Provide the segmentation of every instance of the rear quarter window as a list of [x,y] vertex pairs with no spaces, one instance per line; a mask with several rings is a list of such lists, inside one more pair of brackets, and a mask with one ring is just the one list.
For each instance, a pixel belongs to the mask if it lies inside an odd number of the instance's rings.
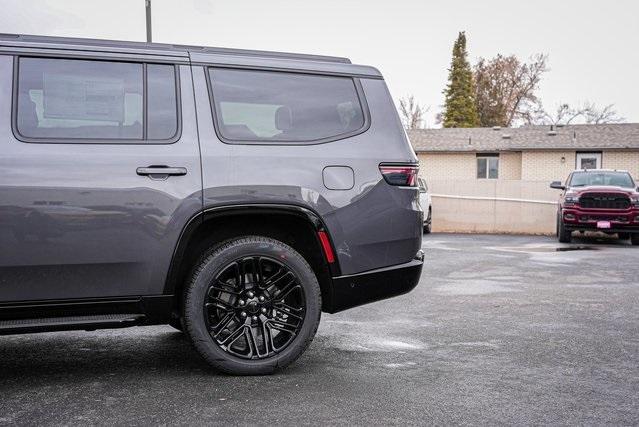
[[354,79],[349,77],[317,75],[287,72],[261,71],[214,68],[209,68],[209,75],[216,126],[216,130],[223,141],[235,143],[251,142],[264,143],[317,143],[348,137],[363,131],[367,121],[360,90]]

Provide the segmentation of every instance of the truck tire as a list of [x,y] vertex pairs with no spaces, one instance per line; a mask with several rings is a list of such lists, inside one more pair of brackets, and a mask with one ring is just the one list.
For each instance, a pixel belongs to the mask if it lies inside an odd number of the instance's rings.
[[292,363],[305,351],[317,331],[321,314],[321,293],[317,279],[312,269],[303,257],[291,247],[275,239],[259,236],[244,236],[226,242],[209,250],[195,266],[185,290],[183,309],[183,320],[186,332],[196,349],[211,366],[225,373],[239,375],[256,375],[269,374]]
[[562,243],[570,243],[571,241],[571,231],[567,230],[562,220],[561,221],[561,216],[557,215],[557,233],[558,241]]
[[637,246],[635,245],[639,245],[639,234],[635,233],[632,233],[630,236],[631,244]]

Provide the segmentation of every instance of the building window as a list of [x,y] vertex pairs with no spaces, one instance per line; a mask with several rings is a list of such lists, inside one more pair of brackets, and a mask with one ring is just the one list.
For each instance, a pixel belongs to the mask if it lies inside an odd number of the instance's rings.
[[578,152],[576,155],[576,169],[601,169],[602,152]]
[[499,159],[499,154],[477,154],[477,179],[498,179]]

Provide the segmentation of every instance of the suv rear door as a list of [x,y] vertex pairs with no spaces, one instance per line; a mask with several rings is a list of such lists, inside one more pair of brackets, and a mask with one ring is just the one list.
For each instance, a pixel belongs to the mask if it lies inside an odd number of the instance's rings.
[[135,57],[111,59],[79,59],[68,52],[60,52],[61,57],[52,57],[49,49],[47,57],[25,56],[0,56],[0,233],[0,301],[16,301],[108,297],[161,294],[171,257],[183,226],[201,207],[201,176],[190,68],[185,58],[155,56],[152,63],[143,63]]

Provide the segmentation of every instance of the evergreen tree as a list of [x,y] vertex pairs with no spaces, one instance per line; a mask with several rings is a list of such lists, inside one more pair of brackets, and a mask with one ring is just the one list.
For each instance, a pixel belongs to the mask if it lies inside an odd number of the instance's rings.
[[479,125],[479,118],[476,108],[474,84],[473,83],[473,74],[467,58],[466,41],[466,37],[464,32],[460,32],[453,48],[452,62],[449,71],[448,84],[444,91],[445,97],[445,102],[443,116],[443,127],[475,127]]

